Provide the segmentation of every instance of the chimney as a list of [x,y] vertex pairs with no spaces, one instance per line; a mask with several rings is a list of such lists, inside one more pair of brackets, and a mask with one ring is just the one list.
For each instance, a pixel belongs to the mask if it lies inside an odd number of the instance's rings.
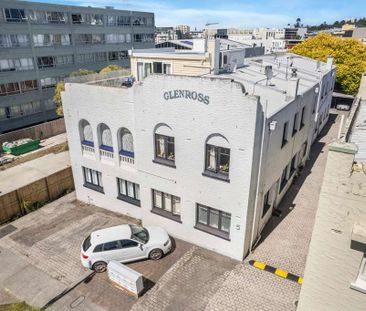
[[287,80],[287,88],[286,97],[289,98],[296,98],[297,94],[298,96],[299,79],[297,78],[291,78]]
[[334,58],[330,56],[327,58],[327,61],[326,66],[327,70],[331,70],[332,68]]
[[210,63],[211,68],[211,72],[214,74],[218,74],[219,72],[219,66],[220,46],[220,39],[218,38],[214,38],[212,39],[207,39],[207,52],[211,60],[211,65]]

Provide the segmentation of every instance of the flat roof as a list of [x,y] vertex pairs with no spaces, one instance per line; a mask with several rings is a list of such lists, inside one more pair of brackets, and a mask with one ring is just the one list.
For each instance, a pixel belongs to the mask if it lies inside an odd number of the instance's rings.
[[[294,98],[289,98],[287,94],[289,80],[293,69],[296,69],[296,76],[299,80],[298,94],[303,94],[316,85],[323,74],[327,72],[326,64],[322,62],[318,62],[308,58],[293,54],[288,53],[283,55],[272,54],[264,55],[258,57],[246,58],[244,66],[237,68],[235,72],[231,72],[221,73],[217,75],[210,74],[209,76],[214,77],[230,78],[243,84],[246,90],[249,95],[256,95],[260,97],[263,105],[267,104],[267,116],[271,115],[286,106]],[[265,66],[272,66],[273,77],[268,81],[265,73]]]

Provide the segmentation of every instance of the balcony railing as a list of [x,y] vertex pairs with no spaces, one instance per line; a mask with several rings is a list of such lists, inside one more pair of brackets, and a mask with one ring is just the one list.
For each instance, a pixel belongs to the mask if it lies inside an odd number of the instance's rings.
[[94,144],[93,142],[84,140],[83,142],[82,140],[82,150],[83,154],[93,154],[94,156],[95,151]]
[[100,155],[102,160],[106,160],[108,161],[113,160],[114,156],[113,151],[113,147],[104,145],[101,145],[99,149]]
[[129,151],[121,150],[119,154],[120,162],[121,163],[129,164],[130,165],[134,165],[134,152]]

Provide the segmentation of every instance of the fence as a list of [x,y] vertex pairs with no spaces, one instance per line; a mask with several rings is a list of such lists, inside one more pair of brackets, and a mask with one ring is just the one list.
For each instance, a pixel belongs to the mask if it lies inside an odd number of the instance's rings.
[[9,142],[24,138],[41,139],[45,139],[65,132],[66,130],[64,121],[63,117],[55,120],[47,122],[37,125],[18,130],[3,134],[0,135],[0,147],[3,142]]
[[70,167],[62,170],[27,185],[18,189],[2,195],[0,194],[0,223],[5,222],[18,215],[22,215],[27,212],[24,207],[26,205],[42,204],[56,199],[67,191],[74,190],[74,185],[72,171]]

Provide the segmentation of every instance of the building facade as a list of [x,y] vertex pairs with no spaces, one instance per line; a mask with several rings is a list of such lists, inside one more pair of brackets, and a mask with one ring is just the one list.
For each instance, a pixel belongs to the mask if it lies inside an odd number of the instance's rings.
[[[118,212],[141,219],[144,225],[157,225],[163,227],[173,236],[240,260],[251,250],[267,221],[289,187],[300,166],[305,165],[317,125],[324,126],[327,116],[319,122],[318,116],[321,109],[329,109],[331,97],[320,97],[324,87],[328,85],[327,95],[333,87],[335,70],[331,63],[321,64],[306,58],[290,55],[279,58],[268,56],[255,57],[235,71],[205,73],[198,76],[159,74],[150,75],[130,88],[112,87],[96,83],[80,84],[69,80],[62,95],[75,186],[78,199]],[[76,98],[79,105],[73,105]],[[289,56],[292,62],[290,71]]]
[[130,51],[131,67],[132,74],[137,80],[141,80],[147,76],[154,73],[165,74],[172,74],[196,76],[227,71],[231,71],[243,66],[246,58],[263,55],[265,49],[261,47],[255,47],[226,39],[217,38],[212,40],[202,39],[195,39],[176,41],[172,41],[166,44],[161,44],[156,46],[164,46],[169,45],[173,47],[169,48],[160,48],[140,50]]
[[125,67],[129,67],[128,51],[132,48],[149,48],[154,47],[154,13],[137,12],[87,7],[68,6],[40,3],[19,1],[3,0],[0,4],[0,133],[42,122],[56,118],[55,107],[52,98],[54,94],[54,87],[57,82],[67,76],[73,71],[83,68],[98,70],[110,64],[115,64]]

